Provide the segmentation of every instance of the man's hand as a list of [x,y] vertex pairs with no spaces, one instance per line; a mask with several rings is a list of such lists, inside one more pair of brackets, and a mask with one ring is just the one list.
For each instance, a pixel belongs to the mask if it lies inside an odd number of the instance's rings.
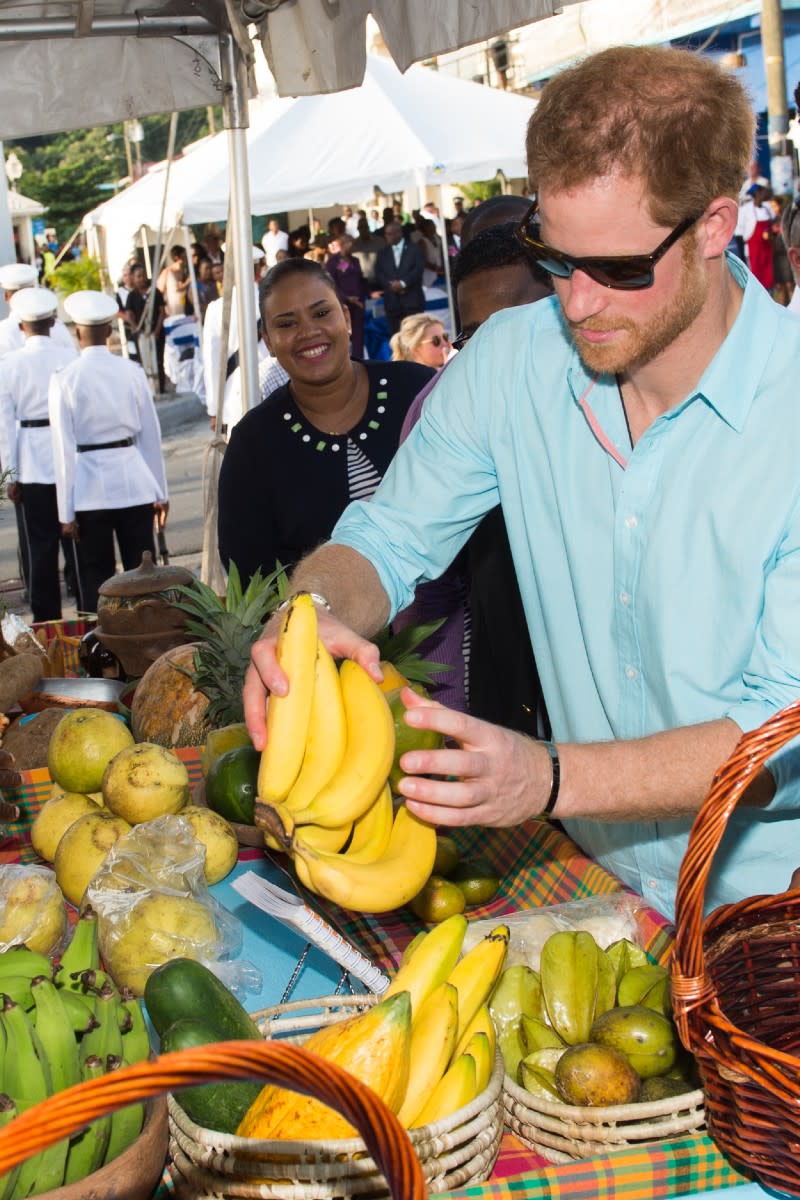
[[[277,638],[281,614],[275,614],[267,624],[261,636],[254,644],[251,651],[251,663],[246,674],[243,694],[244,714],[250,736],[256,750],[262,750],[266,744],[265,729],[265,715],[267,698],[270,693],[280,696],[287,695],[290,682],[278,663],[276,655]],[[356,634],[324,609],[317,608],[319,637],[334,658],[349,658],[359,663],[378,684],[383,677],[379,664],[379,652],[377,646]]]
[[21,502],[23,493],[21,483],[17,482],[12,482],[7,485],[7,493],[8,499],[12,501],[15,505]]
[[153,503],[153,507],[158,520],[159,528],[163,528],[166,524],[169,508],[169,501],[157,501]]
[[73,521],[66,523],[62,523],[61,528],[61,536],[68,539],[78,542],[79,540],[79,529],[77,521]]
[[[399,783],[398,790],[407,800],[407,807],[418,816],[434,825],[503,827],[517,825],[541,813],[550,793],[552,770],[550,755],[544,747],[522,735],[445,707],[408,689],[402,689],[401,698],[407,709],[405,720],[413,728],[434,730],[459,744],[456,748],[408,751],[400,758],[400,765],[407,774]],[[441,778],[421,778],[424,774]]]
[[405,291],[405,287],[402,281],[398,280],[392,280],[389,284],[390,290],[396,293],[401,293]]

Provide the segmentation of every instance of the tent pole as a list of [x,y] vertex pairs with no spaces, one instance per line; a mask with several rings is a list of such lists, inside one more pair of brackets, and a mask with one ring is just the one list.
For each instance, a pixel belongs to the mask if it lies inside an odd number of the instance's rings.
[[233,36],[229,33],[219,37],[224,88],[223,115],[228,137],[231,202],[234,235],[233,254],[235,278],[237,282],[236,294],[239,346],[239,360],[242,376],[242,398],[244,412],[253,407],[259,401],[257,348],[256,339],[257,319],[253,281],[252,232],[246,130],[248,126],[246,63]]
[[182,224],[182,231],[184,239],[186,244],[191,296],[194,310],[195,320],[198,326],[198,336],[202,342],[202,319],[201,308],[198,291],[196,274],[191,252],[192,241],[191,232],[187,224]]
[[450,322],[450,331],[451,337],[455,337],[458,331],[455,324],[455,309],[452,288],[446,226],[444,215],[444,189],[442,184],[439,184],[439,206],[441,222],[441,231],[438,231],[442,244],[442,254]]
[[152,267],[150,255],[149,245],[146,232],[146,228],[143,224],[140,228],[140,232],[144,262],[147,278],[152,280]]

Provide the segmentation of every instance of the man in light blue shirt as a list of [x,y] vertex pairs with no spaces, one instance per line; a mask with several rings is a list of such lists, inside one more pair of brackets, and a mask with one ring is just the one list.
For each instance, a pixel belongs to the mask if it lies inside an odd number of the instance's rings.
[[[409,696],[408,723],[444,732],[461,748],[405,754],[402,792],[414,812],[437,824],[510,825],[553,810],[580,845],[669,916],[673,911],[678,871],[692,821],[714,773],[741,736],[800,695],[800,427],[794,379],[800,355],[800,328],[725,250],[736,223],[738,185],[751,155],[753,119],[740,86],[709,61],[681,51],[621,46],[598,55],[550,80],[529,126],[528,157],[539,206],[522,231],[534,256],[554,275],[555,299],[497,314],[486,323],[444,375],[372,502],[347,509],[327,546],[310,556],[293,576],[293,587],[318,594],[321,634],[333,653],[355,658],[378,678],[377,651],[365,640],[411,599],[417,581],[438,578],[488,509],[501,501],[556,745],[541,744]],[[765,774],[732,819],[709,881],[707,905],[786,887],[797,860],[793,802]],[[256,647],[245,693],[246,715],[256,746],[263,744],[264,690],[286,691],[270,628]]]

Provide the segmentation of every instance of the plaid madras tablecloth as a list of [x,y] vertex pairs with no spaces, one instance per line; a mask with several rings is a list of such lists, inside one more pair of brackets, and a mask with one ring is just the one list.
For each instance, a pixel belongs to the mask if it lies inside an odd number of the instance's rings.
[[[506,1132],[491,1180],[449,1193],[451,1200],[634,1200],[659,1200],[748,1182],[723,1157],[705,1133],[662,1144],[628,1149],[598,1158],[554,1166],[529,1150],[513,1135]],[[501,919],[512,912],[617,892],[621,883],[585,856],[558,828],[538,820],[516,828],[500,830],[471,829],[450,831],[464,856],[479,855],[493,864],[502,881],[498,894],[489,904],[469,910],[470,919]],[[405,945],[418,932],[419,922],[409,910],[375,916],[346,914],[340,909],[309,897],[363,952],[387,969],[396,964]],[[23,773],[23,787],[6,797],[21,806],[21,821],[5,830],[6,839],[0,846],[0,861],[38,861],[29,843],[29,825],[50,794],[51,783],[46,769]],[[665,918],[648,909],[639,924],[644,943],[652,958],[666,964],[672,948],[672,930]],[[190,748],[177,751],[187,766],[193,785],[202,778],[198,750]],[[160,1200],[174,1193],[168,1173],[153,1200]]]

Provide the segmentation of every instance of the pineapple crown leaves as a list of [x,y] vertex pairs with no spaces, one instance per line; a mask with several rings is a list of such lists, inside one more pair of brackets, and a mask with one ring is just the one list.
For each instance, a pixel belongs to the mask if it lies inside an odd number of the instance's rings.
[[241,694],[250,657],[250,649],[267,618],[289,591],[288,576],[279,561],[274,571],[265,577],[257,569],[244,590],[238,568],[231,561],[225,597],[219,597],[210,587],[198,580],[177,589],[184,599],[176,604],[188,617],[185,628],[190,637],[201,643],[195,651],[193,672],[187,671],[194,688],[208,697],[207,719],[211,726],[240,722],[243,718]]
[[433,676],[452,670],[452,665],[447,665],[423,659],[416,651],[418,647],[440,629],[445,621],[445,617],[438,620],[418,625],[410,625],[394,634],[389,626],[379,632],[373,639],[379,649],[381,659],[392,663],[401,674],[411,682],[426,685],[434,683]]

